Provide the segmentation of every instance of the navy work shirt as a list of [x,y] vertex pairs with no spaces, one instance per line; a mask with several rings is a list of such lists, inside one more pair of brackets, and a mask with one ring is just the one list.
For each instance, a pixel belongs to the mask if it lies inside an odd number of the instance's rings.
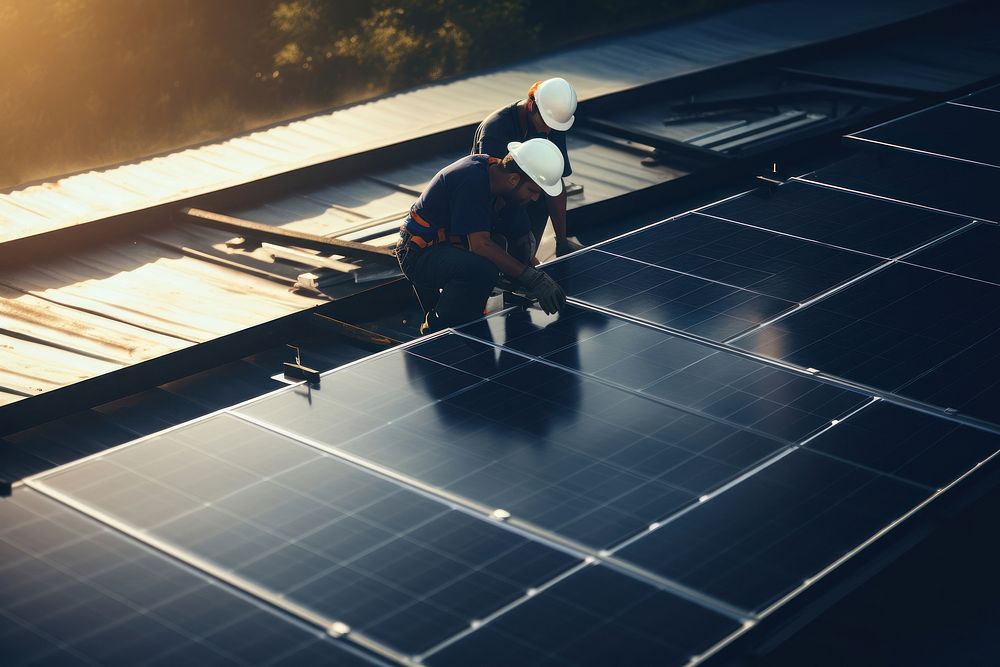
[[472,149],[472,154],[487,154],[501,159],[508,154],[507,144],[514,141],[523,142],[533,138],[546,138],[556,145],[562,153],[564,161],[563,177],[569,176],[572,171],[566,147],[565,132],[552,130],[547,135],[534,132],[534,128],[521,126],[517,107],[518,102],[495,111],[480,124],[476,132]]
[[443,228],[445,237],[460,236],[465,237],[474,232],[499,232],[514,239],[528,232],[528,222],[521,207],[502,205],[490,190],[489,171],[491,156],[478,154],[463,157],[440,170],[434,177],[413,205],[405,224],[407,231],[428,241],[442,240],[438,230]]

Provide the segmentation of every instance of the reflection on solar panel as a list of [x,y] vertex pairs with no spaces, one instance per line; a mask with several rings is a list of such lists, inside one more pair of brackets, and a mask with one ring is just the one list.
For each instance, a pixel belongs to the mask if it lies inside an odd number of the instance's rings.
[[[504,312],[454,333],[443,333],[329,372],[319,388],[292,387],[31,480],[29,485],[309,622],[347,630],[346,640],[400,663],[414,656],[425,664],[682,664],[725,643],[770,606],[852,552],[999,448],[997,436],[890,404],[712,345],[573,305],[561,316],[545,316],[536,310]],[[890,426],[906,435],[905,447],[878,438]]]
[[[23,651],[14,661],[78,659],[148,661],[323,662],[346,664],[372,656],[402,665],[689,664],[710,656],[883,535],[1000,450],[1000,286],[960,275],[994,277],[989,268],[961,257],[988,238],[986,225],[841,191],[793,183],[767,201],[748,196],[625,236],[549,265],[575,300],[559,317],[514,308],[325,373],[320,387],[292,386],[35,478],[0,505],[4,634]],[[961,214],[991,207],[993,168],[883,149],[813,175],[879,195]],[[809,207],[823,207],[818,224],[809,225]]]
[[977,109],[946,103],[868,129],[851,135],[858,139],[910,150],[996,167],[1000,167],[1000,115],[996,111]]
[[802,177],[805,181],[833,186],[864,194],[993,222],[1000,222],[1000,201],[995,195],[1000,183],[1000,171],[994,168],[889,148],[872,146],[851,157]]
[[[468,325],[461,330],[482,339],[542,358],[568,368],[650,396],[685,410],[794,444],[864,404],[870,397],[651,328],[571,305],[561,317],[546,316],[537,310],[516,311]],[[540,388],[552,383],[541,378],[523,379],[521,372],[511,375],[528,388],[536,379]],[[621,404],[594,407],[597,414],[611,410],[621,414]],[[533,391],[544,397],[544,387]],[[638,414],[629,414],[640,425]]]
[[620,256],[679,271],[724,284],[791,301],[800,302],[864,272],[880,262],[877,258],[724,221],[694,213],[600,245],[600,250]]
[[967,224],[966,219],[868,197],[861,197],[842,191],[791,181],[772,191],[761,189],[700,210],[704,214],[719,217],[887,258],[896,257],[941,235]]
[[549,266],[546,270],[565,290],[567,294],[580,302],[600,307],[717,341],[722,341],[746,331],[795,306],[792,302],[620,257],[595,249],[584,251]]
[[273,611],[137,544],[125,537],[29,489],[19,489],[13,497],[0,502],[0,634],[4,664],[146,664],[155,665],[206,664],[278,665],[283,664],[335,664],[347,667],[374,664],[324,634]]

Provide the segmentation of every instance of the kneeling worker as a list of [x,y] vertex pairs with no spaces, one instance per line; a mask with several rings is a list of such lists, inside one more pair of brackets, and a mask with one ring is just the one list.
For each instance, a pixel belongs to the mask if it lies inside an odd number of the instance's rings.
[[565,295],[560,287],[544,273],[531,267],[530,224],[523,205],[539,198],[542,192],[554,197],[562,192],[563,157],[559,149],[548,140],[537,138],[522,143],[512,142],[508,147],[509,152],[502,160],[486,155],[472,155],[461,158],[438,172],[413,206],[400,232],[396,253],[402,272],[414,287],[425,313],[421,334],[459,325],[482,316],[485,305],[501,273],[519,286],[548,313],[558,312],[565,303]]

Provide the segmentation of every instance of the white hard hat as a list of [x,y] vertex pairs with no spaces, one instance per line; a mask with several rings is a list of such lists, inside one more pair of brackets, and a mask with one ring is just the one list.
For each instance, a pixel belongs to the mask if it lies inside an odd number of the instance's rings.
[[510,142],[507,146],[509,152],[520,169],[526,174],[549,196],[556,196],[562,193],[562,176],[564,168],[564,161],[562,153],[558,147],[549,140],[542,138],[534,138],[524,142]]
[[545,80],[532,87],[535,104],[543,120],[548,127],[555,130],[564,131],[569,130],[575,119],[574,115],[577,107],[577,96],[573,87],[564,79],[558,77]]

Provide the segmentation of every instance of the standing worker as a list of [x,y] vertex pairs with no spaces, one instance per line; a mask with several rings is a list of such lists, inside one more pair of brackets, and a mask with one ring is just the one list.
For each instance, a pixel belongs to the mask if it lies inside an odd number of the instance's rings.
[[396,253],[402,272],[414,287],[425,313],[421,334],[459,325],[482,316],[486,302],[497,283],[500,273],[519,286],[548,313],[558,312],[565,305],[565,293],[549,276],[531,266],[531,244],[516,242],[529,236],[529,221],[523,205],[538,199],[542,193],[555,198],[562,192],[563,157],[559,149],[547,139],[536,138],[523,142],[511,142],[503,159],[484,155],[470,155],[457,160],[437,173],[412,207],[401,229]]
[[[476,132],[472,150],[472,154],[487,154],[500,159],[507,154],[507,145],[511,142],[525,142],[535,137],[547,138],[559,148],[564,161],[563,178],[572,173],[566,148],[565,132],[573,125],[577,102],[576,92],[568,82],[561,78],[552,78],[534,84],[529,90],[527,98],[495,111],[480,124]],[[556,256],[561,256],[584,247],[577,241],[566,236],[566,192],[560,187],[560,193],[553,195],[546,193],[537,201],[526,206],[534,242],[534,250],[531,256],[532,264],[537,264],[535,257],[547,219],[551,219],[556,238]]]

